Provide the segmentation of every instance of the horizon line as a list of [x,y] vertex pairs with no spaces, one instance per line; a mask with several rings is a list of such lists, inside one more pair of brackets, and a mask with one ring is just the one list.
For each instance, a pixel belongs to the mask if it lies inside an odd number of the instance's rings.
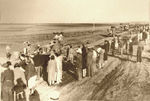
[[49,23],[51,22],[45,23],[46,22],[39,23],[35,23],[29,22],[30,23],[25,23],[19,22],[21,23],[15,23],[11,22],[11,23],[6,22],[4,23],[5,22],[1,23],[0,21],[0,25],[3,24],[114,24],[127,23],[136,23],[134,24],[139,23],[150,23],[150,21],[130,21],[128,22],[67,22],[61,23],[63,22],[57,23],[59,22],[53,23]]

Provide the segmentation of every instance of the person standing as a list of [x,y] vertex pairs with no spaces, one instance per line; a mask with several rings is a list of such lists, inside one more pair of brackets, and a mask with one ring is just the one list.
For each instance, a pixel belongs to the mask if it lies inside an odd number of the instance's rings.
[[70,47],[68,44],[66,51],[66,58],[68,59]]
[[8,46],[6,46],[6,57],[9,61],[11,57],[10,49],[12,49]]
[[49,60],[47,68],[48,76],[48,81],[49,85],[50,85],[54,84],[56,80],[57,70],[57,65],[55,57],[55,55],[53,54],[50,55],[50,60]]
[[126,39],[125,43],[125,47],[127,56],[129,55],[129,42],[130,44],[129,39]]
[[14,74],[13,70],[10,69],[11,63],[9,60],[6,64],[6,68],[7,68],[3,73],[2,71],[1,77],[2,91],[2,100],[5,101],[14,101],[14,97],[13,94],[12,89],[14,86]]
[[122,58],[123,54],[123,46],[124,48],[123,41],[121,40],[119,40],[119,52]]
[[130,38],[129,43],[129,60],[132,59],[133,53],[133,42]]
[[71,45],[70,46],[68,57],[68,59],[73,65],[74,61],[74,51]]
[[140,63],[143,61],[142,60],[142,53],[144,49],[143,43],[140,39],[139,45],[138,43],[137,54],[137,63],[141,62]]
[[102,68],[104,64],[104,59],[103,61],[104,55],[104,51],[101,47],[97,49],[98,55],[98,61],[99,69],[101,69]]
[[104,51],[105,49],[104,56],[104,61],[107,62],[108,58],[109,45],[108,41],[106,39],[104,42]]
[[115,40],[113,39],[111,43],[112,56],[116,55],[115,54]]
[[82,63],[83,73],[83,77],[85,77],[87,73],[87,50],[85,45],[83,43],[82,46]]
[[57,56],[56,56],[57,70],[57,84],[61,83],[62,81],[62,67],[63,55],[61,54]]
[[[87,75],[88,77],[92,77],[92,73],[94,72],[92,71],[92,55],[93,55],[93,53],[92,50],[88,48],[88,54],[87,54]],[[83,66],[83,62],[82,62],[82,66]],[[84,74],[83,77],[84,77]],[[82,58],[83,59],[83,58]],[[82,60],[83,61],[83,60]],[[83,67],[82,68],[83,68]]]
[[29,55],[31,52],[31,46],[30,42],[26,41],[28,42],[24,42],[25,48],[24,49],[24,53],[25,55]]
[[97,67],[97,53],[93,48],[92,59],[92,76],[96,73]]
[[35,89],[34,89],[36,85],[36,78],[37,80],[36,70],[34,66],[34,65],[28,57],[26,60],[26,66],[27,64],[25,73],[26,75],[26,79],[28,82],[28,87],[30,90],[30,95],[33,94]]
[[28,84],[26,82],[24,71],[25,72],[22,68],[23,67],[20,67],[19,63],[16,63],[14,66],[14,82],[15,86],[17,83],[17,79],[21,78],[24,84]]
[[82,53],[79,51],[77,51],[76,61],[77,75],[77,79],[80,80],[82,79]]
[[146,46],[149,39],[149,33],[147,29],[145,32],[146,36],[146,41],[145,39]]
[[138,31],[137,36],[138,43],[142,38],[142,31]]

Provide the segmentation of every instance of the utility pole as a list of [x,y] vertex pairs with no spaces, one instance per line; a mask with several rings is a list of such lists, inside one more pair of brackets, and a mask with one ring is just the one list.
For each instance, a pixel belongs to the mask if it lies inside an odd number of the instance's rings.
[[94,21],[92,31],[93,35],[94,33],[96,28],[95,19]]

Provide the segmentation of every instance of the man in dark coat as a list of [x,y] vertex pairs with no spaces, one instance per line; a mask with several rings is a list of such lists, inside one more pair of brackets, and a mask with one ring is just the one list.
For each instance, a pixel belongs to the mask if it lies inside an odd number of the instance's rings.
[[81,80],[82,78],[82,57],[81,53],[77,52],[77,55],[75,61],[76,59],[76,63],[75,63],[77,71],[77,76],[78,80]]
[[43,80],[46,81],[47,81],[47,76],[48,76],[47,72],[47,68],[48,62],[50,58],[49,59],[49,55],[42,55],[38,54],[33,57],[34,65],[36,67],[42,66],[43,70],[42,68],[42,73],[39,74],[42,75],[43,75]]
[[82,45],[82,67],[84,70],[85,68],[87,72],[87,49],[83,43]]
[[129,60],[131,58],[132,60],[133,52],[133,42],[131,40],[129,43]]
[[88,49],[87,60],[87,75],[88,77],[92,77],[93,75],[92,63],[93,64],[92,58],[93,54],[92,49]]
[[140,62],[141,64],[142,60],[142,52],[144,49],[143,42],[141,40],[138,45],[137,52],[137,62]]
[[108,59],[108,54],[109,48],[109,44],[107,40],[104,41],[104,46],[103,47],[105,51],[104,54],[104,61],[107,61]]
[[7,69],[1,74],[1,78],[2,90],[2,95],[3,101],[14,101],[14,97],[13,94],[12,89],[14,86],[14,76],[13,69],[12,71],[9,67],[11,64],[11,62],[7,62]]
[[116,41],[112,40],[111,45],[112,54],[114,57],[115,53],[115,42]]

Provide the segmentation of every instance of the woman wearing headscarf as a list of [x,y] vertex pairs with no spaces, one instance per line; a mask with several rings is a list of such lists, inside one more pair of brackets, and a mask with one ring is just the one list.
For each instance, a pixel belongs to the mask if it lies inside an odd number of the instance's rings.
[[13,94],[12,89],[14,86],[14,73],[12,69],[11,71],[10,65],[11,67],[11,63],[9,60],[6,64],[5,68],[7,69],[3,71],[5,72],[2,72],[1,77],[2,91],[1,89],[2,95],[2,100],[5,101],[14,101],[14,98]]
[[57,68],[56,57],[54,53],[52,52],[51,51],[50,59],[48,63],[47,69],[48,75],[48,81],[49,85],[50,85],[54,84],[57,79],[56,80],[57,76],[56,78],[57,74]]

